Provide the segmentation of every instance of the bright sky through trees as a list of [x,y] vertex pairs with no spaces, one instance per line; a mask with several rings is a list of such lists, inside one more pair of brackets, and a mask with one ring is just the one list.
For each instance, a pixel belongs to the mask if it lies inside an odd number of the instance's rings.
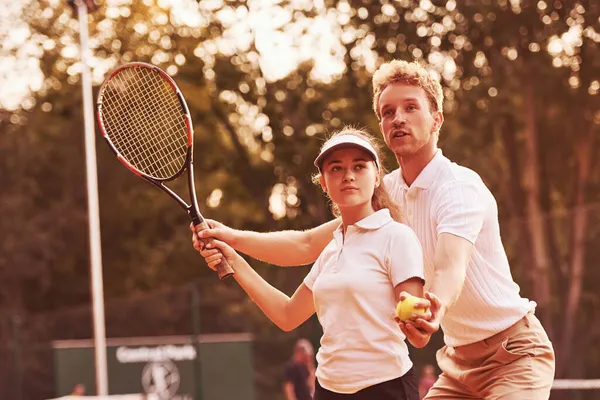
[[[305,18],[290,25],[291,12],[272,2],[260,0],[248,1],[247,6],[234,9],[223,5],[220,0],[202,1],[199,8],[197,0],[158,0],[156,12],[144,23],[137,23],[134,30],[140,34],[148,34],[151,39],[154,26],[171,23],[175,26],[200,29],[207,25],[208,19],[216,17],[226,28],[225,35],[216,42],[200,43],[194,55],[207,58],[217,52],[230,55],[247,51],[253,39],[260,54],[254,57],[268,79],[276,80],[285,76],[301,62],[309,59],[315,61],[314,78],[324,81],[344,70],[340,60],[342,48],[335,32],[335,15],[325,13],[323,6],[313,5],[323,13],[312,19]],[[40,11],[43,17],[49,18],[58,12],[62,12],[58,20],[71,28],[72,37],[51,38],[33,33],[21,18],[22,9],[31,3],[23,0],[12,2],[3,0],[0,6],[0,85],[2,89],[0,96],[0,106],[12,111],[21,105],[28,109],[34,104],[27,94],[40,89],[44,78],[39,69],[39,58],[44,50],[53,50],[58,40],[64,46],[61,55],[66,59],[74,60],[68,71],[69,75],[79,74],[77,28],[70,19],[71,14],[59,0],[51,0],[48,7]],[[96,47],[104,35],[110,35],[113,19],[129,16],[129,0],[106,0],[107,9],[103,19],[99,24],[102,30],[97,36],[90,37],[90,47]],[[101,82],[106,71],[114,67],[115,60],[102,60],[95,58],[92,64],[95,84]],[[179,55],[167,72],[176,74],[178,65],[185,63],[185,59],[193,54]],[[305,1],[294,1],[294,7],[301,9],[311,5]],[[159,52],[154,55],[153,62],[160,63],[164,55]],[[161,43],[166,52],[171,47],[167,40]],[[155,0],[145,0],[144,3],[152,4]],[[310,34],[302,34],[303,30],[307,30]]]
[[[361,61],[369,71],[375,68],[376,54],[372,51],[374,36],[348,24],[350,17],[357,14],[361,19],[370,18],[365,7],[354,10],[344,1],[338,3],[337,8],[326,8],[322,1],[294,0],[284,7],[276,0],[249,0],[245,6],[232,7],[219,0],[141,0],[147,6],[155,5],[147,20],[138,22],[134,28],[134,32],[159,42],[164,50],[153,53],[152,62],[159,64],[164,62],[172,45],[167,37],[160,37],[158,27],[170,24],[176,28],[191,31],[206,28],[212,19],[218,20],[225,28],[224,36],[215,40],[199,43],[193,55],[203,58],[207,65],[215,54],[233,55],[240,52],[248,53],[248,59],[259,65],[265,77],[270,80],[280,79],[296,68],[299,63],[308,60],[314,61],[313,77],[320,81],[329,81],[343,72],[344,43],[363,37],[358,46],[353,49],[352,57]],[[0,88],[0,106],[9,110],[32,107],[35,103],[30,93],[41,89],[45,77],[40,73],[39,58],[44,50],[51,50],[60,42],[64,61],[57,67],[67,69],[71,83],[75,83],[79,74],[77,25],[63,0],[49,0],[41,6],[32,8],[41,19],[50,18],[59,12],[58,21],[66,26],[65,35],[59,38],[32,33],[21,17],[22,10],[32,4],[31,0],[3,1],[0,5]],[[553,66],[577,68],[577,49],[581,44],[583,35],[600,42],[600,33],[589,26],[584,28],[582,16],[586,11],[582,8],[574,8],[569,29],[561,35],[552,36],[547,43],[531,43],[529,51],[548,51],[553,57]],[[111,38],[116,19],[130,17],[132,0],[104,0],[105,15],[93,15],[98,21],[99,32],[89,40],[93,51],[103,41]],[[433,51],[425,56],[418,48],[412,53],[415,58],[426,57],[430,65],[447,81],[452,81],[457,68],[450,55]],[[416,32],[421,36],[431,36],[432,41],[453,29],[455,21],[445,17],[443,23],[428,27],[422,23]],[[96,84],[102,81],[106,72],[115,66],[118,61],[113,57],[102,59],[95,57],[92,62],[93,79]],[[431,2],[422,0],[412,14],[413,19],[421,20],[435,9]],[[193,54],[179,54],[166,70],[174,76],[179,68]],[[543,15],[548,6],[544,1],[539,1],[537,5],[543,23],[552,23],[552,16]],[[393,18],[397,11],[389,4],[384,4],[381,9],[383,18]],[[507,48],[504,55],[511,60],[519,56],[515,48]],[[455,11],[456,3],[448,0],[445,8],[448,13]],[[475,64],[486,65],[485,55],[475,58]],[[456,43],[461,46],[468,42],[468,38],[460,38]],[[297,11],[311,11],[312,15],[309,19]],[[579,83],[575,77],[568,82],[575,88]],[[253,43],[259,54],[249,49]],[[597,82],[589,90],[598,91]],[[400,0],[397,6],[404,6]]]

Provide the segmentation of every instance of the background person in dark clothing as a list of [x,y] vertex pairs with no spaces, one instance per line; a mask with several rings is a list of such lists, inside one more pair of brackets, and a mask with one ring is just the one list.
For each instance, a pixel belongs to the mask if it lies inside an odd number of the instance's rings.
[[286,400],[313,400],[315,376],[314,351],[312,344],[307,339],[299,339],[294,346],[294,351],[291,361],[286,365],[285,374],[285,379],[283,389]]

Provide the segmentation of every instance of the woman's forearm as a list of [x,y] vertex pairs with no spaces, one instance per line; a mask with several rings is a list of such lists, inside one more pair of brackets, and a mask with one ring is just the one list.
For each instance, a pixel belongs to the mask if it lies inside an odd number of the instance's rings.
[[282,231],[265,233],[249,231],[234,231],[235,243],[230,243],[235,249],[256,259],[280,266],[292,266],[305,265],[314,262],[325,247],[333,237],[333,232],[339,224],[339,220],[333,220],[318,227],[305,231]]
[[291,330],[288,320],[288,313],[285,311],[290,300],[288,296],[272,286],[266,281],[251,267],[240,257],[239,261],[235,262],[233,267],[235,271],[234,277],[239,284],[269,319],[281,329],[285,331]]

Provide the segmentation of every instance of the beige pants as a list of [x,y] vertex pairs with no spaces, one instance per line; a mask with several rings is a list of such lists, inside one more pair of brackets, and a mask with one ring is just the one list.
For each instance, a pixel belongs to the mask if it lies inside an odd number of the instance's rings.
[[442,374],[424,399],[430,400],[471,399],[500,400],[545,400],[549,398],[555,370],[555,357],[551,342],[538,319],[531,312],[511,327],[485,340],[456,348],[445,346],[437,352],[437,362]]

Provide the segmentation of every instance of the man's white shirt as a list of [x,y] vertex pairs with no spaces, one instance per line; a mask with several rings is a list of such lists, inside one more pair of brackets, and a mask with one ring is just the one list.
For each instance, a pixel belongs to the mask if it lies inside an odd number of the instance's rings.
[[403,208],[407,224],[414,230],[423,248],[426,290],[432,282],[434,275],[434,255],[438,236],[442,233],[449,233],[463,238],[474,244],[473,253],[467,268],[465,282],[457,300],[444,317],[441,324],[446,344],[454,347],[480,341],[511,326],[529,312],[535,310],[536,303],[519,296],[520,287],[513,281],[508,261],[501,239],[496,201],[477,173],[450,161],[438,150],[435,156],[422,171],[410,187],[406,184],[399,168],[384,177],[384,183],[389,193]]

